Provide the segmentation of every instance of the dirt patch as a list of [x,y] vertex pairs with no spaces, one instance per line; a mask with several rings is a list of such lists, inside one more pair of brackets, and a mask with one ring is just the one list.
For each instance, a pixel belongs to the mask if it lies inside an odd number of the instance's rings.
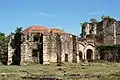
[[50,75],[41,75],[39,76],[32,76],[26,77],[22,77],[22,79],[27,80],[64,80],[60,78],[55,78],[54,76]]
[[102,75],[98,75],[88,74],[70,74],[72,75],[68,75],[73,79],[77,79],[84,78],[94,78],[92,77],[100,78],[101,76]]

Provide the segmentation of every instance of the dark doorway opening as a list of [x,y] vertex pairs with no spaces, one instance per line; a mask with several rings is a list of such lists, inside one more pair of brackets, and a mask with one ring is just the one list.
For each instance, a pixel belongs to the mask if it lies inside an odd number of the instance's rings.
[[15,50],[14,54],[13,52],[12,60],[12,64],[10,65],[20,65],[20,50],[18,46]]
[[16,33],[14,37],[14,39],[12,43],[13,43],[13,46],[12,46],[15,50],[12,57],[12,64],[10,65],[20,65],[21,57],[21,34],[20,33]]
[[82,53],[83,52],[79,51],[79,60],[82,60]]
[[65,62],[68,62],[68,54],[65,54]]
[[92,56],[93,52],[91,49],[88,49],[87,52],[87,60],[90,62],[92,60]]
[[43,34],[41,33],[38,40],[38,46],[39,58],[39,63],[42,64],[43,64]]
[[32,52],[32,56],[33,62],[38,63],[39,58],[38,55],[38,50],[37,49],[33,49]]

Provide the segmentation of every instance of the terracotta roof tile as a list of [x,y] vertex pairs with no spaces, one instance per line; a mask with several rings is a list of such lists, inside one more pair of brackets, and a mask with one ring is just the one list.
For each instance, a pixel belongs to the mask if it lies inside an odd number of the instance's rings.
[[36,33],[34,32],[39,33],[48,32],[48,28],[47,28],[43,26],[32,26],[28,28],[23,31],[24,34],[29,33]]
[[67,33],[62,30],[55,28],[47,28],[43,26],[32,26],[28,28],[23,31],[23,34],[32,33],[38,33],[49,34],[50,32],[54,33],[63,34],[69,34]]

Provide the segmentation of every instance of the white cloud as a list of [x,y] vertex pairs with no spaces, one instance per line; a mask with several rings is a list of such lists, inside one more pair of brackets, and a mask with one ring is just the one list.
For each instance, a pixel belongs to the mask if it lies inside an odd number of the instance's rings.
[[44,12],[40,12],[39,14],[40,16],[49,17],[55,17],[57,15],[45,13]]

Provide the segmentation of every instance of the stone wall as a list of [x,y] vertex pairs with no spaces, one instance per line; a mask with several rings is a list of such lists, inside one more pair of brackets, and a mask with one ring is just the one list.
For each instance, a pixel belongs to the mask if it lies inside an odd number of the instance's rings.
[[116,43],[119,44],[120,44],[120,21],[117,21],[116,24]]
[[14,53],[15,49],[14,48],[14,36],[12,36],[14,35],[10,36],[8,46],[8,60],[7,64],[9,65],[12,64],[12,57]]
[[21,45],[21,60],[20,64],[23,65],[28,64],[33,62],[32,59],[33,61],[32,56],[32,45],[31,40],[32,42],[31,37],[30,39],[28,35],[23,35],[25,36],[22,36],[23,41]]
[[77,41],[77,37],[69,34],[64,35],[54,34],[50,34],[52,35],[48,35],[44,36],[43,42],[44,44],[43,46],[44,50],[43,55],[47,55],[45,56],[43,56],[44,61],[45,63],[54,62],[66,62],[64,61],[69,62],[77,62],[78,46],[79,46]]
[[68,61],[68,62],[72,62],[73,56],[73,48],[72,35],[61,35],[61,41],[62,45],[61,43],[62,47],[62,50],[61,48],[62,52],[62,56],[61,54],[62,58],[62,62],[66,61],[67,63],[67,58],[66,60],[67,57],[64,56],[68,56]]
[[[33,38],[35,34],[34,35],[30,34],[28,34],[22,35],[21,40],[21,52],[20,61],[20,65],[24,65],[32,63],[41,63],[40,60],[43,59],[42,62],[42,64],[50,64],[52,62],[79,62],[79,55],[78,57],[79,51],[79,44],[78,37],[75,36],[70,34],[54,34],[50,33],[52,34],[43,35],[42,43],[41,47],[43,47],[43,48],[39,48],[37,44],[42,42],[36,42],[32,41],[34,40]],[[12,58],[13,60],[13,54],[15,53],[15,49],[11,46],[12,40],[14,40],[14,38],[12,39],[10,39],[10,41],[8,45],[9,46],[8,49],[8,65],[9,65],[13,62]],[[33,50],[34,50],[38,51],[36,57],[33,57]],[[39,52],[39,50],[43,51],[41,52]],[[44,50],[40,50],[42,49]]]
[[120,44],[120,21],[112,21],[108,20],[104,20],[100,22],[99,22],[96,24],[94,24],[90,23],[86,25],[85,30],[86,34],[84,36],[90,35],[91,33],[99,36],[97,37],[96,38],[96,45],[105,44]]

